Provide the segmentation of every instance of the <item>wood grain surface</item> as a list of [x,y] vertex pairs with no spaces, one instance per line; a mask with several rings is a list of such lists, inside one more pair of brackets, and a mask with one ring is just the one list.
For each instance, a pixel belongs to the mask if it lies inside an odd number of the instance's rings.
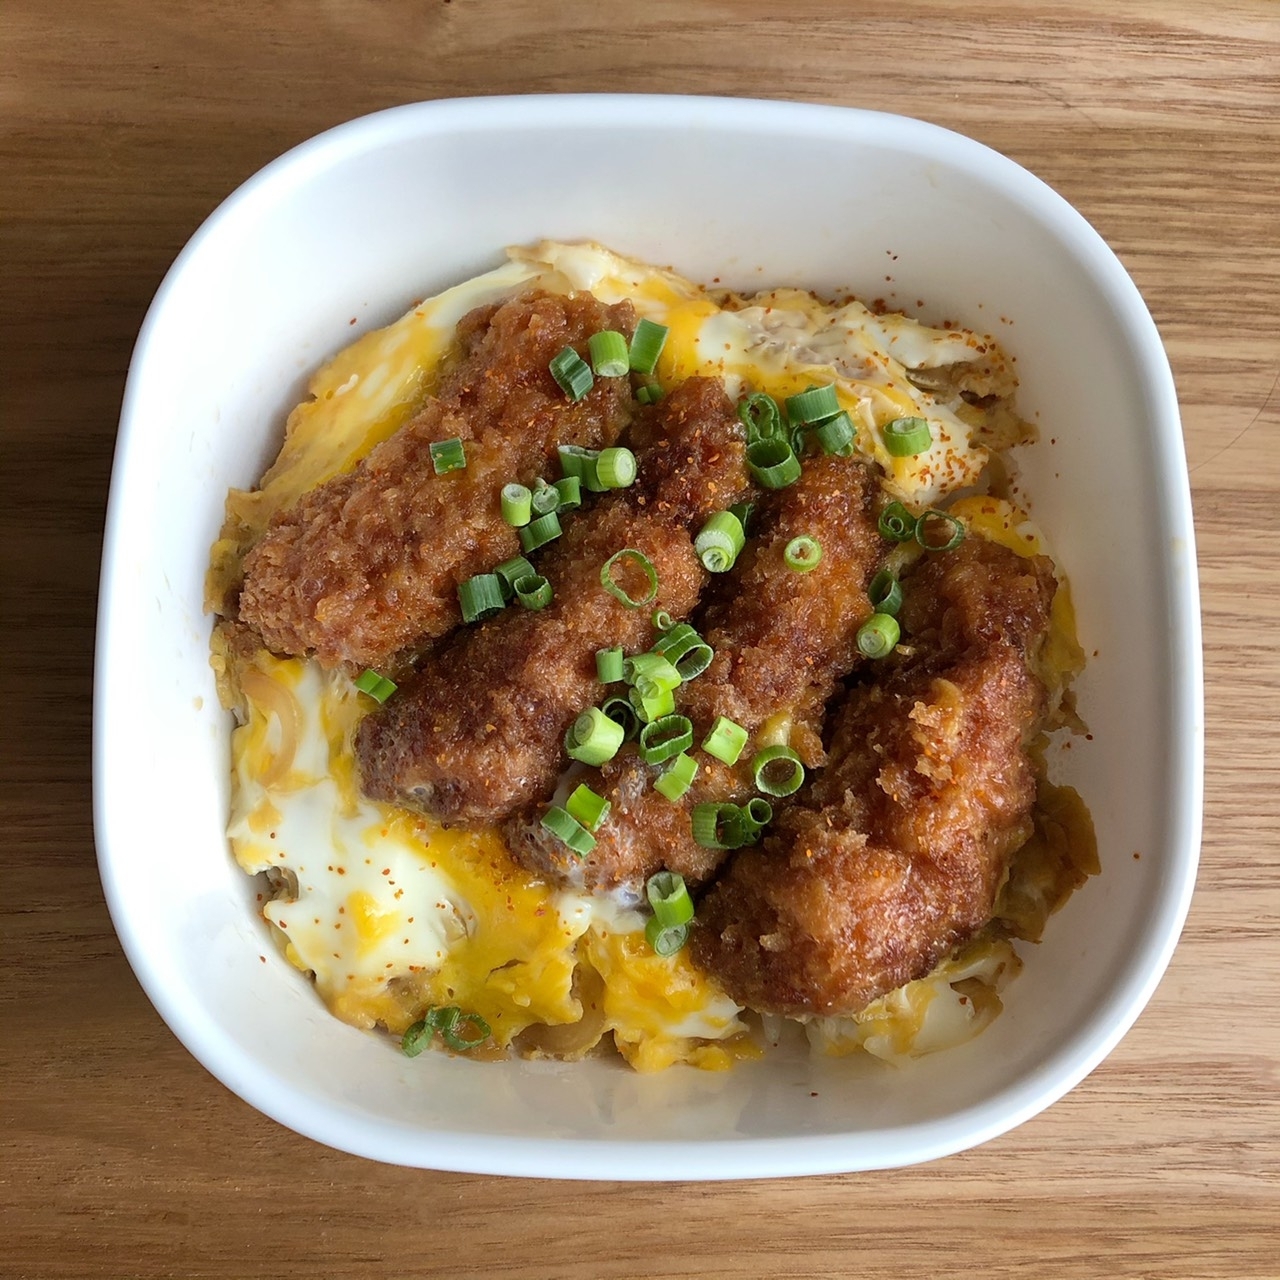
[[[1280,725],[1280,573],[1274,547],[1280,472],[1280,6],[1275,0],[1167,0],[1065,3],[650,0],[640,5],[569,0],[205,0],[1,0],[0,5],[0,441],[0,642],[5,722],[0,744],[0,920],[0,1277],[210,1277],[559,1276],[1280,1277],[1280,770],[1270,748]],[[438,1174],[379,1166],[325,1149],[267,1121],[213,1080],[176,1042],[135,984],[109,923],[96,872],[90,810],[90,703],[97,564],[118,408],[132,343],[151,295],[172,258],[214,205],[267,160],[327,126],[386,105],[453,95],[573,91],[695,92],[799,99],[901,111],[969,133],[1031,168],[1087,215],[1135,276],[1168,345],[1181,398],[1197,519],[1207,658],[1208,782],[1201,879],[1180,949],[1149,1007],[1110,1059],[1065,1099],[1003,1139],[931,1165],[891,1173],[721,1185],[566,1184]]]

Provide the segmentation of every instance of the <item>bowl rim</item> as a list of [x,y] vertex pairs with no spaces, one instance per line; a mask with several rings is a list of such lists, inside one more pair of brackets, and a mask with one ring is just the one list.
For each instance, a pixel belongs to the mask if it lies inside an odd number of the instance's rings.
[[[114,927],[136,978],[168,1027],[207,1070],[252,1106],[300,1134],[347,1152],[383,1161],[452,1171],[529,1176],[557,1177],[637,1181],[733,1179],[871,1170],[917,1164],[984,1143],[1028,1120],[1072,1089],[1108,1055],[1138,1017],[1164,974],[1186,919],[1197,873],[1203,813],[1204,753],[1201,625],[1189,480],[1173,378],[1158,330],[1135,284],[1101,236],[1064,198],[1014,160],[963,134],[913,117],[858,108],[749,98],[646,94],[534,94],[434,100],[390,107],[334,126],[284,152],[244,181],[209,214],[173,261],[150,305],[132,353],[120,416],[103,540],[95,653],[92,750],[94,825],[100,877]],[[177,999],[144,944],[117,874],[114,814],[106,784],[108,750],[114,734],[105,692],[113,665],[113,602],[126,473],[148,349],[186,266],[227,219],[277,185],[338,163],[372,144],[454,132],[612,126],[638,122],[652,129],[697,126],[714,130],[776,132],[894,146],[973,173],[1034,213],[1073,251],[1108,301],[1133,353],[1151,419],[1165,423],[1180,447],[1161,450],[1151,460],[1170,534],[1186,549],[1177,573],[1167,564],[1165,588],[1173,607],[1171,718],[1176,811],[1168,815],[1166,846],[1172,866],[1160,885],[1147,933],[1157,944],[1128,969],[1078,1034],[1047,1056],[1041,1068],[962,1111],[881,1132],[640,1142],[601,1138],[481,1137],[462,1131],[433,1131],[430,1141],[383,1121],[360,1118],[275,1090],[269,1073],[246,1054],[229,1053],[212,1024]]]

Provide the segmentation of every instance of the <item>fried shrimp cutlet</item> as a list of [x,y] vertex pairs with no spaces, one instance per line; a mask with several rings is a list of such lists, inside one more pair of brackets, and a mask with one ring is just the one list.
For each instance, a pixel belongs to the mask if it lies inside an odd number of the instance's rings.
[[[531,483],[554,463],[558,443],[598,448],[613,444],[630,420],[635,407],[628,378],[601,378],[579,402],[568,399],[549,371],[549,362],[567,344],[584,349],[589,335],[606,328],[631,334],[636,318],[629,302],[606,307],[588,295],[532,294],[472,312],[459,325],[460,354],[435,395],[411,421],[369,453],[357,466],[310,491],[274,519],[263,537],[245,558],[238,614],[275,653],[313,656],[327,668],[345,663],[394,671],[414,648],[447,633],[460,622],[457,584],[519,553],[518,535],[501,517],[500,488],[510,482]],[[466,468],[436,475],[430,446],[455,437],[464,442]]]
[[853,1014],[879,996],[931,971],[938,961],[988,923],[1011,856],[1030,834],[1036,782],[1027,747],[1045,712],[1045,688],[1032,669],[1048,628],[1055,579],[1047,558],[1024,559],[996,544],[972,536],[953,551],[926,556],[904,582],[903,647],[877,667],[874,679],[853,688],[835,716],[827,766],[802,801],[783,812],[761,847],[738,851],[700,904],[692,937],[693,957],[735,1000],[762,1011],[795,1016]]
[[[759,731],[768,721],[811,768],[823,760],[820,734],[825,706],[838,684],[859,661],[856,632],[872,611],[865,590],[885,547],[876,527],[877,480],[867,463],[851,457],[824,456],[807,459],[799,481],[765,495],[755,516],[753,534],[734,569],[714,585],[714,595],[698,622],[715,655],[708,670],[679,688],[677,711],[693,721],[695,742],[701,742],[719,716],[728,717],[752,735],[738,765],[733,769],[700,752],[699,771],[686,795],[674,803],[653,788],[665,765],[648,766],[630,746],[583,780],[611,803],[609,816],[596,833],[596,848],[580,858],[540,825],[538,813],[521,814],[508,824],[505,835],[515,857],[525,865],[576,886],[603,887],[640,882],[662,867],[680,873],[691,886],[703,882],[725,856],[694,841],[690,814],[699,802],[741,801],[755,793],[749,766]],[[814,537],[823,549],[819,562],[805,573],[791,569],[783,559],[787,546],[798,535]]]
[[[606,495],[565,521],[565,534],[541,552],[539,570],[554,587],[552,604],[539,612],[509,609],[481,624],[458,631],[385,706],[362,721],[355,743],[365,791],[372,798],[398,802],[449,823],[490,824],[551,794],[562,766],[564,734],[577,715],[599,699],[595,651],[618,644],[632,651],[645,647],[655,607],[682,618],[692,610],[708,578],[693,549],[693,534],[705,516],[748,491],[743,430],[719,380],[691,379],[641,418],[633,437],[639,473],[633,486]],[[601,569],[614,553],[630,548],[647,556],[658,578],[657,599],[639,608],[628,607],[602,586]]]

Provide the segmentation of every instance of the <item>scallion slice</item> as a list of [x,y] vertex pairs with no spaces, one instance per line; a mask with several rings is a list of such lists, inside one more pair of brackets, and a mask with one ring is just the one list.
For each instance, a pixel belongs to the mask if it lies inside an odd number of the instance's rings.
[[660,653],[672,663],[683,681],[692,680],[704,672],[713,660],[714,651],[689,623],[679,623],[670,627],[652,647],[655,653]]
[[695,912],[694,904],[683,877],[679,874],[664,869],[649,877],[646,883],[646,895],[655,917],[663,928],[668,928],[688,924],[693,920]]
[[639,749],[642,759],[648,764],[658,764],[684,752],[693,744],[693,727],[690,719],[682,715],[671,714],[646,724],[639,734]]
[[933,442],[931,429],[927,420],[921,417],[910,416],[897,418],[889,422],[882,429],[882,437],[886,451],[892,456],[897,457],[915,456],[928,451],[931,447]]
[[538,517],[519,530],[520,541],[524,551],[528,553],[560,537],[563,531],[557,513],[552,511]]
[[549,605],[553,597],[553,590],[551,584],[544,576],[534,573],[520,578],[513,584],[515,596],[520,605],[527,609],[537,611]]
[[878,529],[881,535],[888,540],[896,542],[908,542],[916,536],[918,519],[899,501],[892,501],[884,508],[878,519]]
[[804,782],[805,769],[797,753],[786,745],[775,745],[764,748],[755,755],[750,764],[756,788],[768,796],[785,797],[794,794]]
[[782,430],[782,415],[777,403],[769,394],[758,392],[749,395],[739,402],[737,409],[738,417],[746,429],[748,444],[773,437]]
[[582,856],[592,851],[596,843],[595,837],[575,818],[563,807],[554,805],[549,807],[541,820],[541,825],[563,842],[574,853]]
[[675,706],[674,694],[672,690],[647,683],[643,686],[633,687],[629,692],[629,699],[640,720],[645,723],[650,723],[674,712]]
[[655,381],[647,381],[638,386],[635,392],[635,400],[642,405],[650,405],[658,403],[663,397],[664,393],[663,388]]
[[598,681],[603,684],[610,684],[624,680],[624,651],[620,646],[598,650],[596,654],[596,662]]
[[877,612],[896,617],[903,601],[903,594],[900,583],[891,570],[882,568],[873,577],[868,587],[868,597],[872,606]]
[[775,436],[749,445],[747,451],[748,466],[758,483],[768,489],[782,489],[795,482],[801,474],[801,464],[790,444],[784,437]]
[[[655,629],[661,633],[668,632],[675,624],[671,615],[667,610],[659,609],[654,611],[651,621]],[[654,650],[661,651],[655,643]]]
[[592,388],[594,380],[591,368],[571,346],[566,346],[549,362],[549,369],[553,377],[569,399],[576,402],[584,397]]
[[816,424],[834,416],[841,411],[834,384],[814,385],[799,393],[786,397],[785,404],[787,419],[794,426]]
[[784,562],[788,568],[798,572],[808,572],[815,568],[822,558],[822,548],[817,539],[807,535],[801,535],[791,540],[784,549]]
[[772,820],[773,812],[772,805],[763,797],[758,796],[750,799],[741,810],[744,820],[758,831],[768,824]]
[[674,758],[666,769],[654,782],[655,789],[666,798],[674,802],[686,794],[699,768],[697,761],[687,754],[681,753]]
[[565,803],[565,809],[573,818],[589,831],[594,834],[607,817],[611,807],[610,802],[584,783],[579,785],[569,796]]
[[731,766],[735,764],[740,756],[748,737],[748,731],[727,717],[719,716],[702,743],[702,749]]
[[501,578],[493,572],[474,576],[458,585],[457,594],[464,623],[478,622],[501,611],[505,605]]
[[532,517],[532,494],[527,486],[517,483],[511,483],[504,486],[501,492],[501,514],[504,521],[512,527],[522,527],[528,524]]
[[668,336],[668,327],[642,317],[638,322],[629,346],[629,363],[631,370],[643,374],[652,374]]
[[[442,1039],[449,1048],[459,1052],[466,1052],[481,1046],[491,1035],[490,1025],[478,1014],[464,1011],[452,1006],[446,1012],[449,1016],[442,1020],[439,1027]],[[472,1034],[468,1035],[465,1029],[472,1028]]]
[[845,457],[853,453],[855,431],[847,412],[842,410],[839,413],[817,425],[812,434],[825,454]]
[[606,377],[618,377],[627,374],[630,368],[628,343],[624,335],[614,330],[604,330],[591,335],[588,344],[592,368],[596,375]]
[[645,928],[645,938],[655,953],[664,958],[677,954],[686,944],[689,932],[688,924],[668,928],[660,925],[656,916],[649,918]]
[[623,677],[629,683],[638,687],[648,682],[661,689],[675,690],[682,682],[682,677],[672,661],[662,653],[657,651],[649,651],[624,660]]
[[582,503],[581,494],[582,483],[578,475],[564,477],[554,482],[553,486],[559,496],[558,511],[568,511],[580,507]]
[[406,1057],[416,1057],[428,1048],[434,1037],[435,1025],[425,1017],[412,1024],[404,1033],[401,1040],[402,1051]]
[[531,495],[531,509],[533,516],[538,517],[546,515],[557,510],[560,503],[560,495],[557,489],[543,480],[539,480]]
[[[601,568],[601,582],[605,589],[628,608],[640,608],[651,604],[657,595],[658,585],[657,573],[652,563],[645,554],[635,548],[625,548],[611,555]],[[615,578],[615,570],[624,571],[632,564],[643,574],[646,581],[646,590],[641,597],[632,596]]]
[[371,669],[367,669],[353,681],[356,688],[372,698],[380,704],[384,703],[389,696],[396,691],[398,686],[390,679],[377,673]]
[[563,476],[583,479],[588,464],[593,462],[598,456],[598,451],[575,445],[559,445],[557,451]]
[[629,696],[619,694],[606,699],[600,710],[623,729],[623,741],[631,741],[637,736],[642,724],[637,708],[633,704]]
[[[929,551],[949,551],[958,546],[965,538],[965,527],[957,516],[934,509],[929,509],[924,512],[918,521],[914,533],[917,543]],[[939,538],[939,525],[945,530],[945,536]]]
[[596,462],[596,471],[599,482],[604,489],[617,489],[629,487],[634,481],[637,474],[637,467],[634,453],[626,447],[612,447],[602,450]]
[[508,601],[514,597],[516,582],[525,577],[536,574],[536,570],[528,559],[521,555],[500,563],[493,571],[501,581],[503,599]]
[[566,732],[564,742],[565,750],[570,757],[590,765],[603,764],[614,756],[624,740],[624,729],[600,708],[591,707],[580,714]]
[[457,437],[429,444],[429,451],[435,473],[438,475],[466,468],[465,452],[462,440]]
[[695,805],[691,814],[692,835],[696,843],[706,848],[725,849],[737,847],[731,842],[738,834],[731,828],[740,821],[740,807],[730,802],[714,802],[708,801]]
[[745,532],[739,518],[731,510],[716,512],[702,527],[695,539],[694,548],[704,568],[710,573],[724,573],[732,567],[745,544]]
[[857,647],[864,656],[871,659],[880,659],[892,652],[900,637],[900,627],[895,617],[886,613],[878,612],[873,614],[859,629],[856,635]]

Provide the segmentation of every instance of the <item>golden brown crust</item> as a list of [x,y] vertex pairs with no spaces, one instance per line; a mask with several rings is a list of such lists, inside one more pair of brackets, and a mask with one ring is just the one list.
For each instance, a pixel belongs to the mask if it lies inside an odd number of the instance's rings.
[[[553,603],[539,613],[510,609],[480,625],[460,630],[424,663],[417,676],[380,710],[362,721],[356,744],[366,791],[371,797],[399,802],[448,822],[491,823],[550,795],[562,764],[562,736],[577,715],[598,700],[595,651],[620,644],[631,653],[648,647],[655,607],[684,618],[694,607],[707,578],[693,551],[691,526],[722,502],[736,501],[746,491],[745,450],[740,426],[719,382],[693,378],[643,418],[644,444],[637,439],[639,478],[630,489],[607,494],[565,520],[565,533],[539,556],[539,569],[553,585]],[[610,556],[626,547],[642,551],[655,567],[659,584],[657,600],[643,608],[627,608],[601,586],[601,567]]]
[[[692,835],[692,807],[705,801],[740,802],[755,794],[749,768],[756,731],[773,716],[791,720],[809,766],[820,762],[822,710],[838,683],[857,663],[856,632],[871,611],[865,590],[883,549],[873,510],[879,487],[871,469],[859,459],[822,456],[807,460],[800,479],[787,488],[765,494],[753,521],[753,535],[733,571],[713,584],[714,596],[698,623],[716,655],[710,667],[679,690],[677,711],[693,720],[695,744],[701,742],[719,715],[729,717],[753,735],[736,769],[698,752],[699,772],[686,795],[674,803],[652,787],[666,765],[648,766],[631,750],[582,779],[611,803],[610,814],[596,835],[596,848],[580,861],[539,827],[539,814],[523,814],[508,825],[505,835],[518,860],[553,877],[588,887],[637,885],[661,868],[678,872],[694,887],[713,874],[725,853],[700,846]],[[788,569],[782,556],[789,541],[803,533],[819,539],[823,558],[807,574]]]
[[[244,562],[245,577],[239,600],[240,617],[277,653],[312,654],[323,664],[395,669],[402,652],[444,634],[459,623],[457,583],[519,553],[518,535],[501,518],[499,495],[502,485],[551,473],[557,443],[577,443],[594,449],[614,443],[634,411],[628,378],[599,379],[582,401],[570,402],[549,373],[549,361],[564,345],[582,346],[591,334],[605,327],[631,333],[635,317],[629,302],[606,308],[588,294],[567,297],[536,293],[471,312],[459,325],[459,356],[432,400],[396,434],[372,450],[357,467],[308,492],[277,517]],[[436,476],[429,445],[455,437],[465,441],[467,468]]]
[[1011,855],[1028,835],[1036,782],[1025,745],[1044,711],[1044,687],[1030,670],[1030,655],[1046,634],[1054,581],[1049,561],[1022,559],[1002,547],[973,537],[952,552],[926,557],[908,580],[902,615],[905,652],[884,660],[873,681],[854,688],[836,716],[828,766],[800,802],[782,814],[762,848],[740,851],[700,905],[693,937],[694,958],[737,1000],[756,1009],[796,1016],[854,1013],[880,995],[929,972],[941,957],[988,922]]

